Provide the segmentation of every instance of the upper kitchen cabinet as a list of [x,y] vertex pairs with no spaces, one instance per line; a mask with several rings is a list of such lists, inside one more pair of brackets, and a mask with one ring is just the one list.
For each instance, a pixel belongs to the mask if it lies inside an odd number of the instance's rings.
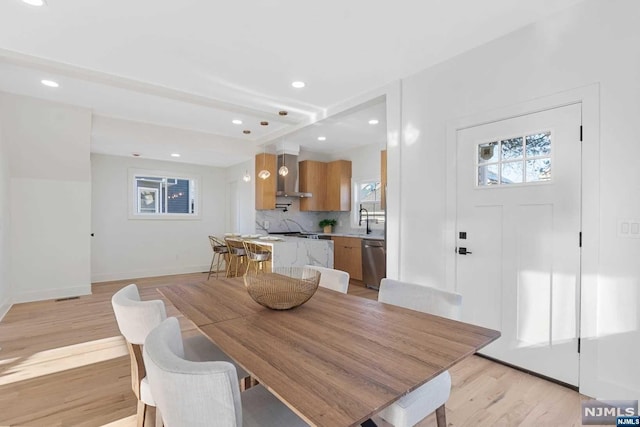
[[352,167],[352,162],[347,160],[337,160],[327,164],[326,210],[331,211],[351,211],[351,189]]
[[[276,179],[277,175],[276,166],[276,156],[272,154],[267,154],[264,153],[256,155],[255,161],[255,210],[271,210],[275,209],[276,199]],[[259,178],[259,171],[266,170],[270,172],[270,176],[266,179]]]
[[300,175],[299,186],[301,192],[309,192],[314,195],[310,198],[301,199],[300,206],[301,211],[351,211],[351,161],[345,160],[339,160],[328,163],[308,160],[300,162]]
[[325,211],[327,188],[326,184],[327,176],[327,163],[318,161],[306,160],[299,163],[299,188],[301,192],[307,192],[312,193],[312,197],[308,198],[302,198],[300,201],[300,211]]

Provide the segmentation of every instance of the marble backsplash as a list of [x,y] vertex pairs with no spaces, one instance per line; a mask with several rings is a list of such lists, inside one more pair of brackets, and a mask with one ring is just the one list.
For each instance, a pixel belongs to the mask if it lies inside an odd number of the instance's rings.
[[[355,228],[351,227],[350,212],[301,212],[299,208],[300,204],[300,200],[296,198],[278,198],[276,203],[286,205],[286,213],[282,207],[275,210],[260,210],[256,211],[256,233],[293,232],[323,232],[318,223],[324,219],[336,219],[339,223],[334,227],[333,232],[337,233],[352,234],[360,234],[364,233],[364,227],[360,228]],[[380,236],[384,234],[384,229],[373,229],[372,235]],[[265,221],[268,222],[268,228],[265,228]]]

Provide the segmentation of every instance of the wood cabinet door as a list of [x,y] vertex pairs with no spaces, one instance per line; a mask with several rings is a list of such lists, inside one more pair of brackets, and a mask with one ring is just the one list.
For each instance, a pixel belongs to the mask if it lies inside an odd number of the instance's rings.
[[350,274],[350,278],[361,281],[362,279],[362,267],[361,244],[361,239],[357,238],[335,236],[331,239],[334,241],[334,269],[345,271]]
[[337,160],[327,164],[327,178],[326,182],[327,194],[327,202],[326,206],[329,211],[351,211],[351,179],[352,165],[351,161],[343,160]]
[[313,197],[300,199],[300,211],[324,211],[328,210],[326,207],[327,181],[327,163],[316,161],[306,160],[299,163],[299,192],[311,192]]
[[[255,181],[255,210],[270,210],[275,209],[276,199],[276,179],[277,175],[276,170],[276,157],[272,154],[257,154],[255,160],[255,173],[254,177]],[[258,173],[264,169],[268,170],[271,174],[267,179],[262,179],[258,177]]]

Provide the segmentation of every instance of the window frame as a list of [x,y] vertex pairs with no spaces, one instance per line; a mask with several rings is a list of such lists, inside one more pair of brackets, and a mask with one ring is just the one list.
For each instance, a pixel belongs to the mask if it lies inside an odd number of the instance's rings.
[[[202,192],[201,177],[197,175],[188,174],[163,170],[129,169],[128,178],[128,219],[141,220],[201,220],[202,216],[201,202]],[[167,179],[179,179],[193,181],[195,189],[194,194],[194,213],[137,213],[139,193],[139,189],[136,184],[137,182],[136,177],[140,176]],[[160,209],[159,198],[158,199],[158,209]]]
[[[526,132],[520,132],[511,136],[498,136],[477,141],[474,145],[474,163],[475,167],[474,178],[474,185],[475,189],[484,191],[490,189],[494,190],[499,189],[536,186],[541,185],[554,185],[553,172],[549,180],[531,181],[526,181],[526,163],[528,160],[549,159],[553,169],[555,154],[554,145],[553,145],[555,130],[552,126],[543,130],[533,130]],[[481,163],[478,158],[478,149],[480,145],[496,141],[498,142],[498,147],[501,147],[501,141],[523,137],[523,158],[515,160],[508,159],[504,162],[500,154],[497,162],[489,162]],[[504,163],[509,163],[522,162],[523,166],[523,182],[517,183],[500,183],[493,185],[479,185],[478,178],[478,170],[480,166],[497,165],[500,171],[501,177],[501,168]],[[526,157],[526,137],[530,135],[548,133],[552,144],[549,155]]]
[[[380,178],[364,178],[360,179],[352,179],[352,209],[350,217],[351,227],[364,230],[367,226],[363,221],[363,225],[358,225],[359,219],[359,207],[360,201],[359,199],[360,193],[359,189],[360,185],[368,183],[382,183]],[[370,218],[369,225],[372,230],[384,230],[386,222],[376,223],[374,219],[373,222]],[[386,212],[386,210],[379,209],[383,212]]]

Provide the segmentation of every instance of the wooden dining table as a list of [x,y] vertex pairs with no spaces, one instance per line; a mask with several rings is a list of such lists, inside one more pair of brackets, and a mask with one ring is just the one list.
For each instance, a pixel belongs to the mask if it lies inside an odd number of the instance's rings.
[[253,301],[246,291],[241,277],[194,284],[182,284],[159,288],[160,292],[205,335],[311,426],[357,426],[396,400],[425,383],[498,338],[500,333],[493,330],[322,288],[304,305],[285,311],[270,310]]

